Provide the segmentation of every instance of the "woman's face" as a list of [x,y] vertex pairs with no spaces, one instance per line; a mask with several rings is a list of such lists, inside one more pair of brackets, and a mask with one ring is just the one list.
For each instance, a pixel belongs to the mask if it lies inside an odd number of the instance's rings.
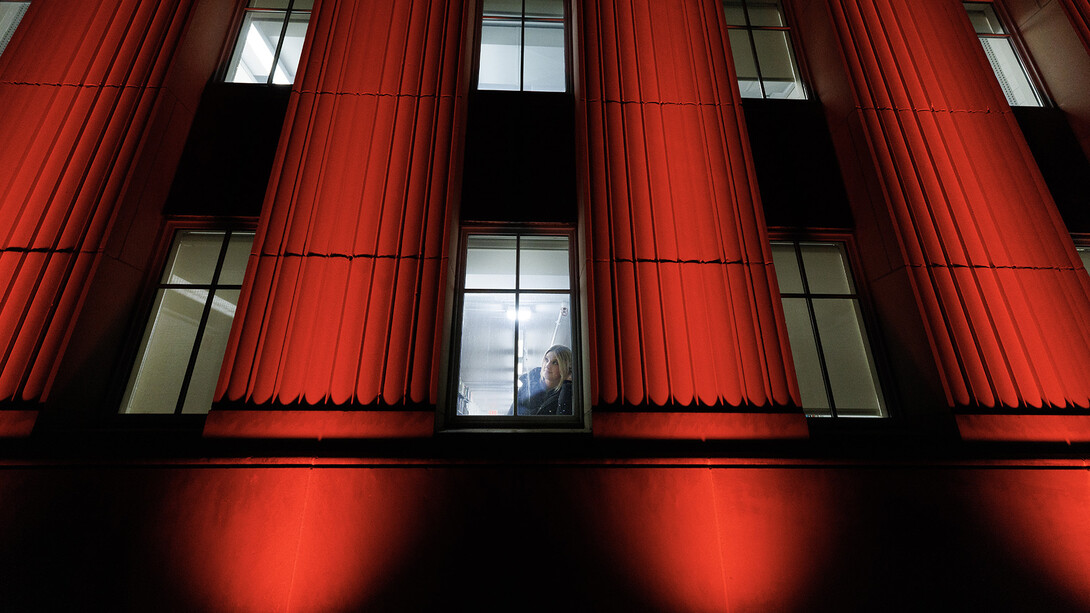
[[541,374],[547,388],[554,388],[560,385],[563,378],[559,361],[554,352],[549,352],[544,355],[541,367]]

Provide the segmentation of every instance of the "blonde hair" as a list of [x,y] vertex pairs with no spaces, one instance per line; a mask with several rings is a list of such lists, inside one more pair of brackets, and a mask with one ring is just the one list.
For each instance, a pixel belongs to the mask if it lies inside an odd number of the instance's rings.
[[[567,346],[561,345],[553,345],[543,354],[546,356],[550,353],[555,354],[561,373],[561,385],[572,373],[572,352]],[[544,371],[540,374],[544,382]]]

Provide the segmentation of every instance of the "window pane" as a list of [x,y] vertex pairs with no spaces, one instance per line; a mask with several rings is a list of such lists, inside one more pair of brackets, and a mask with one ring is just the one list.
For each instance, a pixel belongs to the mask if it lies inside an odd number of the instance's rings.
[[273,64],[274,56],[286,14],[278,10],[268,12],[252,12],[245,15],[238,44],[228,68],[226,81],[236,83],[267,83]]
[[515,333],[517,314],[514,294],[474,294],[468,293],[464,296],[459,363],[459,384],[458,415],[513,415],[515,375]]
[[516,270],[516,238],[508,236],[469,236],[467,242],[466,273],[465,289],[514,289]]
[[781,293],[802,293],[804,290],[794,245],[789,243],[772,243],[772,249],[773,261],[777,279]]
[[241,285],[243,280],[254,238],[254,232],[237,232],[232,233],[218,282],[219,285]]
[[27,9],[29,6],[29,2],[0,2],[0,53],[2,53],[13,35]]
[[537,23],[527,22],[525,32],[525,42],[524,91],[541,91],[562,92],[566,90],[564,41],[564,32],[562,24],[552,23]]
[[164,272],[161,282],[165,284],[211,284],[225,233],[215,232],[187,231],[179,233],[172,248],[170,264]]
[[806,277],[810,292],[816,294],[853,294],[854,290],[848,276],[841,244],[803,243],[800,245]]
[[856,416],[881,416],[882,412],[872,370],[863,335],[861,318],[855,301],[846,299],[814,299],[813,306],[834,399],[838,414]]
[[215,389],[222,363],[231,326],[237,305],[240,290],[217,290],[214,295],[211,310],[203,333],[195,367],[189,382],[182,413],[207,413],[211,407]]
[[292,11],[311,11],[313,8],[314,0],[295,0],[295,1],[292,7]]
[[723,3],[725,17],[727,25],[736,26],[746,26],[746,20],[744,10],[741,2],[733,1],[728,1]]
[[1083,263],[1083,265],[1090,273],[1090,247],[1081,247],[1080,245],[1077,249],[1078,254]]
[[525,0],[525,16],[528,18],[544,18],[560,20],[563,19],[564,13],[563,0]]
[[478,89],[487,90],[512,90],[516,91],[520,90],[521,36],[522,29],[521,22],[494,21],[486,19],[482,25],[482,37]]
[[299,13],[293,12],[290,17],[279,56],[277,61],[276,70],[273,81],[276,84],[292,84],[295,79],[309,21],[309,13]]
[[803,404],[807,414],[818,415],[831,415],[826,391],[812,325],[805,298],[783,298],[783,304],[793,359]]
[[783,31],[764,31],[756,30],[752,32],[757,53],[761,77],[765,85],[766,97],[798,99],[804,97],[801,80],[795,67],[787,34]]
[[757,76],[756,64],[753,57],[751,43],[747,31],[735,29],[728,32],[730,44],[735,66],[739,79],[755,80]]
[[756,27],[782,27],[786,25],[778,2],[769,2],[749,1],[747,4],[750,22],[750,25]]
[[1003,34],[1006,32],[991,6],[981,3],[965,3],[965,8],[976,33],[981,34]]
[[[564,381],[571,379],[572,372],[571,341],[571,315],[569,297],[565,295],[525,294],[520,297],[520,351],[518,371],[519,379],[519,415],[572,415],[572,392],[570,383],[565,386]],[[546,363],[556,360],[555,370],[546,371]]]
[[185,373],[187,369],[199,324],[208,294],[206,290],[184,289],[166,289],[159,292],[148,327],[141,345],[139,357],[133,371],[123,405],[122,411],[126,413],[173,413],[176,407]]
[[1014,50],[1009,39],[1005,38],[981,38],[981,43],[1008,102],[1013,106],[1040,106],[1040,101],[1026,74],[1021,62]]
[[502,16],[521,19],[522,11],[522,0],[484,0],[483,13],[485,17]]
[[520,289],[569,289],[568,241],[566,237],[522,237],[520,255],[519,285]]
[[289,4],[289,0],[251,0],[248,6],[252,8],[284,9],[287,9]]

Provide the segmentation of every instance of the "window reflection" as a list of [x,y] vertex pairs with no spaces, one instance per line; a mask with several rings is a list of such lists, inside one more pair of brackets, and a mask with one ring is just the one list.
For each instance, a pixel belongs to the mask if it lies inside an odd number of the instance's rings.
[[478,72],[478,90],[566,92],[566,67],[563,0],[485,0],[482,13],[480,57]]
[[225,81],[236,83],[259,83],[292,84],[295,78],[314,0],[250,0],[244,16],[238,40],[227,70]]
[[739,84],[740,94],[743,98],[770,98],[805,99],[806,95],[790,41],[789,31],[780,2],[755,0],[725,0],[723,6],[729,41]]

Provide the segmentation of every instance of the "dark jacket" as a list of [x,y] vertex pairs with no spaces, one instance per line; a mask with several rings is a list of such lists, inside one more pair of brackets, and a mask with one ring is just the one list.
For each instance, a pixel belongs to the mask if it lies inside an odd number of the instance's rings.
[[521,386],[519,387],[517,405],[517,415],[573,415],[572,398],[572,381],[564,381],[559,388],[551,390],[546,389],[540,375],[540,367],[536,367],[520,377]]

